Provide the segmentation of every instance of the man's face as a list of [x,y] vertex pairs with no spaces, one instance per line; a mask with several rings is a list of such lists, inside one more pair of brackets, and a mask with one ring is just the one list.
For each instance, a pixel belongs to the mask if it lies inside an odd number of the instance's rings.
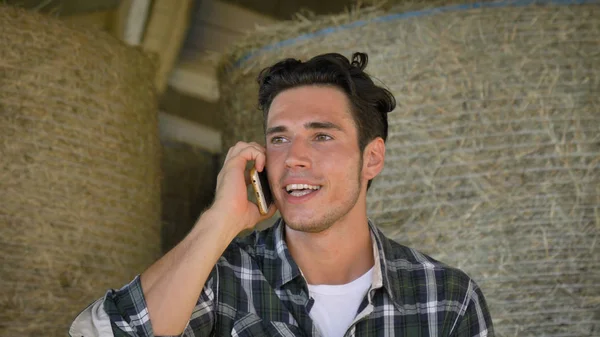
[[357,130],[351,114],[348,98],[340,89],[328,86],[303,86],[283,91],[277,95],[270,106],[266,126],[266,151],[268,175],[276,205],[289,227],[295,230],[310,232],[321,232],[352,213],[357,207],[357,200],[362,207],[365,202],[361,196],[361,178],[362,162],[358,142]]

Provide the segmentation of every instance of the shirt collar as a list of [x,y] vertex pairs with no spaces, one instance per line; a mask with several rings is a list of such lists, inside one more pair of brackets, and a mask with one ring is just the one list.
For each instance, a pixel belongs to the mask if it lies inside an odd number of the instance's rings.
[[282,219],[280,217],[273,226],[274,244],[274,249],[278,258],[279,264],[279,269],[275,274],[275,279],[269,281],[276,287],[279,288],[301,275],[300,269],[292,257],[284,239],[284,231],[285,225]]
[[[371,232],[375,264],[371,289],[375,289],[384,288],[391,300],[398,304],[397,299],[393,290],[397,288],[396,273],[388,267],[388,263],[387,256],[391,255],[392,248],[389,239],[377,228],[373,222],[369,218],[368,223]],[[277,266],[274,268],[276,272],[271,275],[270,283],[277,288],[281,287],[298,277],[302,275],[300,270],[290,253],[284,238],[284,230],[285,226],[284,221],[280,218],[275,223],[272,228],[273,242],[274,247],[272,247],[277,257]]]
[[[369,219],[368,222],[371,232],[374,254],[374,258],[376,262],[371,289],[375,289],[384,288],[388,295],[391,301],[400,306],[399,297],[395,295],[394,289],[398,289],[399,281],[397,278],[397,273],[391,269],[388,262],[388,258],[394,255],[392,251],[391,241],[375,226],[374,222]],[[369,300],[371,300],[371,291],[369,295]]]

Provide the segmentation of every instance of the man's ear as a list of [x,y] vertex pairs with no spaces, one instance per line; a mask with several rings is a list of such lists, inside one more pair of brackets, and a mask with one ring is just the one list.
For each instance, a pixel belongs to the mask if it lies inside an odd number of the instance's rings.
[[377,137],[368,144],[365,148],[363,154],[363,175],[366,180],[370,180],[376,177],[382,170],[384,166],[385,154],[385,143],[381,137]]

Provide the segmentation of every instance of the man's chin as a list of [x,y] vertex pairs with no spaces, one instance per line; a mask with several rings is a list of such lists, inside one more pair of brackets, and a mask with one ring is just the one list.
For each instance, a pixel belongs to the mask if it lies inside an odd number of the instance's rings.
[[317,234],[315,233],[320,233],[328,229],[329,227],[330,226],[312,225],[306,225],[290,224],[286,224],[288,228],[298,232],[310,233]]
[[308,218],[301,219],[287,218],[282,215],[284,222],[289,229],[296,231],[308,233],[319,233],[324,231],[331,227],[331,225],[323,221],[319,221],[315,219],[306,219]]

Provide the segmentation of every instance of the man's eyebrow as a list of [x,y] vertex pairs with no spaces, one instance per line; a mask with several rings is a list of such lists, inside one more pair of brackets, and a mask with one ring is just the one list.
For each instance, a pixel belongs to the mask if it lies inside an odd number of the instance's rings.
[[339,131],[343,131],[343,129],[339,126],[333,123],[329,122],[309,122],[304,125],[305,128],[310,129],[334,129]]
[[[343,129],[339,126],[333,123],[329,122],[309,122],[303,125],[307,129],[333,129],[341,131],[343,131]],[[280,133],[285,132],[289,129],[285,126],[275,126],[267,129],[265,133],[267,137],[268,136],[275,133]]]
[[267,136],[268,136],[275,133],[279,133],[287,131],[287,128],[284,126],[276,126],[274,127],[268,128],[265,133],[266,135]]

